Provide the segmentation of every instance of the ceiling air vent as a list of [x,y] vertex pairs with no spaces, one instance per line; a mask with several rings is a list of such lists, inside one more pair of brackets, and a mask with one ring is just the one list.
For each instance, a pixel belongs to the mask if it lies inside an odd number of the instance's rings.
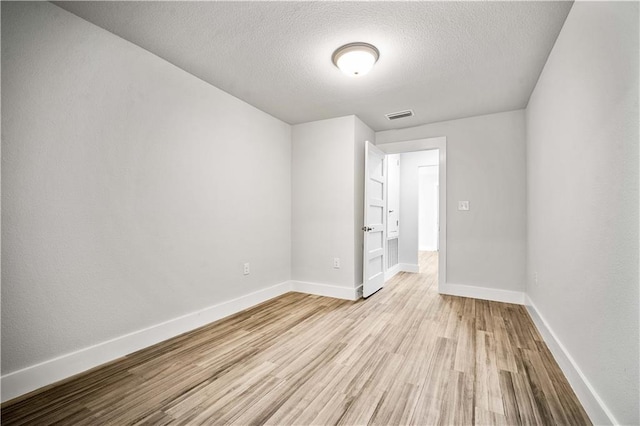
[[404,110],[406,111],[402,111],[391,113],[385,114],[386,118],[389,120],[394,120],[413,116],[414,112],[411,110]]

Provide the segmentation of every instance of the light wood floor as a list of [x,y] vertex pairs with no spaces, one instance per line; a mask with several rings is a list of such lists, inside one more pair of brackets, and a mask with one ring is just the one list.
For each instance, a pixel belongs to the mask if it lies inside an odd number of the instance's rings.
[[2,424],[67,424],[71,425],[126,424],[270,424],[275,425],[374,424],[383,425],[560,424],[583,425],[591,423],[522,306],[437,295],[436,286],[437,253],[421,253],[421,274],[399,273],[385,288],[366,300],[352,302],[295,293],[290,293],[241,313],[141,351],[41,391],[2,406]]

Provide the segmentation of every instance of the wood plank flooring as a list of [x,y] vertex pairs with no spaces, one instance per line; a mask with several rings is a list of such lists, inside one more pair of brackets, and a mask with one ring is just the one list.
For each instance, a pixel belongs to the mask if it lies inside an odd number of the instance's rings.
[[542,425],[557,424],[588,425],[590,421],[522,306],[437,295],[437,252],[421,254],[421,274],[399,273],[379,292],[365,300],[354,302],[290,293],[233,316],[146,349],[21,398],[2,404],[2,425],[103,425],[207,425],[216,424],[323,425],[327,424],[418,425]]

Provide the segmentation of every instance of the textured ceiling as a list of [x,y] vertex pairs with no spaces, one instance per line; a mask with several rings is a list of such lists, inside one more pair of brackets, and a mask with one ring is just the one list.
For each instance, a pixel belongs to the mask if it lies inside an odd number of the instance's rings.
[[[355,114],[375,130],[408,127],[426,123],[516,109],[525,107],[547,57],[571,7],[569,2],[168,2],[145,1],[141,2],[54,2],[59,6],[138,45],[194,75],[280,119],[292,124],[346,115]],[[346,77],[332,65],[331,55],[338,46],[355,41],[373,43],[380,51],[380,59],[372,71],[361,78]],[[383,114],[413,108],[415,117],[389,122]]]

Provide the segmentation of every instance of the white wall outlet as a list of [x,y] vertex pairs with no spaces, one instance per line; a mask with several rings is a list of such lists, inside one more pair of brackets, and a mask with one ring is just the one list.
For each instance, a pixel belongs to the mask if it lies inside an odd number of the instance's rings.
[[243,274],[245,275],[249,275],[250,273],[250,264],[248,263],[244,263],[243,268]]
[[534,285],[537,286],[538,286],[538,276],[537,272],[534,272],[533,277]]
[[468,211],[470,210],[470,206],[469,201],[458,201],[458,210],[461,211]]
[[333,268],[338,269],[340,268],[340,258],[334,258],[333,261]]

